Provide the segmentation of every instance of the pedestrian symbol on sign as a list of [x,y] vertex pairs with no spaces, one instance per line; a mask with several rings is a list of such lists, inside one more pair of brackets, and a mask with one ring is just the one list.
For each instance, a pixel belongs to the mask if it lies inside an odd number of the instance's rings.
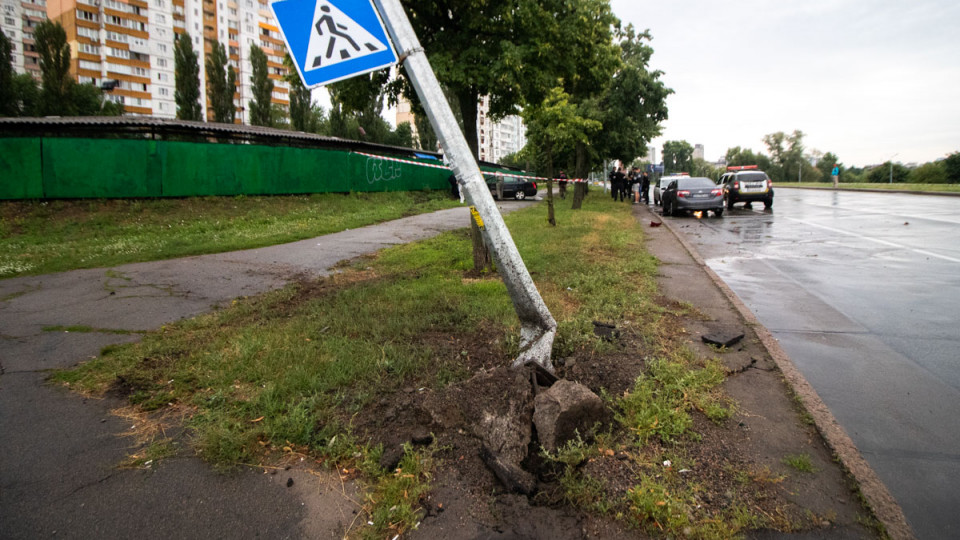
[[270,5],[282,32],[291,58],[305,85],[310,88],[391,66],[397,63],[398,59],[381,20],[371,0],[274,0]]
[[325,67],[360,56],[376,53],[386,50],[387,46],[354,21],[340,10],[323,0],[317,2],[313,27],[317,32],[311,34],[307,54],[311,68]]

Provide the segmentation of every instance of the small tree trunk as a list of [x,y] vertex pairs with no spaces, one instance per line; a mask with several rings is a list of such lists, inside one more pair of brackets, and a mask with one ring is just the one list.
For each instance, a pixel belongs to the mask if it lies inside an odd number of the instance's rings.
[[551,226],[556,226],[553,192],[553,171],[552,148],[548,142],[545,149],[546,159],[547,193],[548,221]]
[[548,212],[548,221],[551,226],[556,226],[554,203],[553,194],[553,182],[552,178],[547,180],[547,188],[548,194],[547,198]]
[[478,272],[483,272],[487,270],[491,272],[495,272],[492,257],[489,250],[484,242],[482,234],[475,218],[472,215],[470,220],[471,226],[471,237],[473,248],[473,258],[474,270]]
[[581,208],[583,199],[584,199],[586,192],[586,182],[576,182],[574,189],[574,194],[573,198],[572,209],[576,210]]

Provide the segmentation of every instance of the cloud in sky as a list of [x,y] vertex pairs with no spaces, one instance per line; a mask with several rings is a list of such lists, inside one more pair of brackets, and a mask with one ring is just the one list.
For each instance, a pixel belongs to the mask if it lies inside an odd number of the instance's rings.
[[960,149],[960,31],[960,4],[954,0],[915,0],[911,2],[880,0],[782,0],[778,2],[755,0],[680,0],[661,2],[610,0],[614,11],[622,21],[652,32],[654,52],[650,67],[664,71],[663,82],[676,92],[668,100],[669,114],[662,137],[652,143],[659,150],[665,140],[685,140],[692,144],[704,144],[708,161],[722,157],[728,148],[736,146],[767,152],[761,137],[777,131],[804,131],[806,149],[834,152],[846,166],[881,163],[897,153],[896,162],[928,162]]

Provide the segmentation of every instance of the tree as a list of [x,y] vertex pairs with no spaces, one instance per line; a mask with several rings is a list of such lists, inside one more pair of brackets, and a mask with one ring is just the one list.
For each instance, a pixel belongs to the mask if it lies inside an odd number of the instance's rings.
[[14,89],[14,78],[15,74],[12,63],[12,44],[0,29],[0,116],[17,116],[18,109]]
[[947,176],[943,162],[929,162],[911,171],[908,180],[910,183],[923,184],[940,184],[947,183]]
[[591,137],[604,127],[601,123],[581,116],[576,105],[570,103],[568,94],[559,87],[552,90],[540,106],[525,108],[523,117],[527,127],[528,144],[532,144],[538,152],[538,156],[545,169],[547,180],[548,220],[551,225],[556,226],[552,192],[552,180],[554,176],[554,158],[556,154],[574,149],[577,143],[589,141]]
[[693,165],[692,159],[693,151],[693,147],[686,141],[666,141],[663,146],[662,151],[663,161],[666,173],[690,172]]
[[285,54],[284,64],[287,69],[285,79],[290,88],[289,97],[290,103],[289,108],[290,122],[293,130],[312,133],[319,131],[322,118],[322,109],[318,108],[320,115],[315,114],[311,91],[303,83],[297,71],[289,54]]
[[86,84],[75,84],[71,86],[69,99],[73,108],[72,114],[79,116],[121,116],[125,110],[121,104],[105,99],[102,89],[92,84],[88,83]]
[[417,135],[417,144],[420,149],[433,152],[437,151],[439,142],[436,134],[426,114],[415,114],[414,119],[414,123],[416,127]]
[[252,90],[254,99],[249,101],[250,117],[250,124],[258,126],[271,126],[271,103],[274,84],[268,75],[267,56],[256,44],[250,43],[250,57],[252,68],[252,74],[250,80],[252,84]]
[[392,130],[389,134],[385,143],[392,146],[407,148],[413,148],[413,132],[411,124],[408,122],[402,122],[397,125],[396,129]]
[[213,114],[214,121],[224,123],[234,123],[236,108],[233,100],[236,86],[236,73],[228,64],[225,46],[217,41],[213,41],[212,50],[206,61],[207,88],[208,96]]
[[944,164],[944,168],[947,178],[947,182],[953,184],[960,183],[960,152],[953,152],[947,156],[943,162]]
[[811,164],[804,159],[803,132],[795,129],[792,134],[787,135],[783,132],[778,132],[766,135],[763,139],[768,148],[772,165],[766,172],[773,181],[785,181],[799,178],[803,171],[808,172],[802,176],[813,177]]
[[45,20],[37,25],[34,31],[35,46],[38,53],[42,80],[41,101],[41,111],[43,115],[53,115],[66,116],[75,114],[75,108],[70,99],[71,88],[75,83],[69,74],[71,51],[66,39],[66,32],[59,22]]
[[866,172],[864,181],[871,183],[889,183],[891,180],[891,175],[893,183],[906,183],[910,171],[905,167],[899,164],[891,164],[890,160],[883,164],[873,168]]
[[842,175],[843,167],[836,155],[830,152],[827,152],[820,157],[816,164],[816,168],[820,171],[824,180],[831,180],[832,176],[832,169],[836,166]]
[[177,36],[175,47],[175,99],[177,107],[177,118],[183,120],[202,121],[202,112],[198,56],[192,45],[192,40],[188,32]]
[[603,155],[625,163],[632,162],[637,156],[646,155],[648,142],[661,133],[661,123],[667,119],[666,97],[674,91],[668,89],[659,79],[663,72],[647,70],[653,50],[647,43],[651,38],[649,32],[637,34],[631,25],[618,33],[622,67],[613,77],[612,82],[601,99],[600,106],[603,110],[603,130],[599,136]]
[[728,166],[736,166],[755,165],[760,169],[766,171],[770,170],[771,166],[771,162],[768,157],[760,153],[755,153],[750,149],[742,149],[738,146],[728,149],[725,158]]
[[25,117],[36,116],[40,114],[40,89],[36,80],[29,74],[26,73],[14,75],[12,82],[12,87],[13,101],[8,105],[12,107],[13,112],[12,116],[18,116]]
[[[521,106],[539,104],[560,79],[569,94],[578,95],[576,88],[591,86],[602,88],[601,79],[608,78],[618,60],[610,38],[612,25],[616,21],[606,0],[503,0],[495,2],[477,2],[466,0],[409,0],[405,5],[415,30],[439,79],[453,94],[462,112],[464,134],[471,152],[478,157],[477,122],[478,103],[481,96],[490,96],[489,116],[494,120],[517,113]],[[407,84],[403,91],[408,97],[413,93]],[[606,76],[597,78],[597,74],[606,72]]]

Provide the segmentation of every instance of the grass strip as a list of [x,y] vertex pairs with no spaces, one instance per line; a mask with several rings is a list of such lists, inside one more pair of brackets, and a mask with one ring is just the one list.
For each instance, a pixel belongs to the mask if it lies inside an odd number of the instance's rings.
[[[351,419],[374,401],[408,387],[442,388],[470,377],[469,357],[481,353],[506,366],[516,354],[519,325],[502,281],[497,277],[473,273],[469,232],[461,229],[422,242],[394,247],[353,262],[341,273],[313,282],[301,282],[268,294],[236,301],[230,307],[148,333],[140,343],[107,347],[96,359],[55,375],[55,379],[88,393],[121,392],[141,411],[176,409],[189,410],[187,425],[195,450],[220,468],[269,461],[293,449],[341,468],[348,462],[369,484],[366,525],[357,535],[384,538],[411,529],[421,516],[418,504],[429,486],[434,460],[429,449],[408,449],[397,471],[382,471],[376,464],[382,449],[352,431]],[[637,448],[649,441],[678,444],[694,440],[687,417],[696,409],[721,422],[730,409],[715,388],[724,379],[717,364],[699,361],[671,340],[660,324],[668,310],[657,302],[656,261],[643,249],[643,233],[628,207],[594,194],[579,212],[557,207],[558,228],[549,227],[541,205],[505,217],[522,257],[559,325],[554,357],[595,357],[622,352],[594,334],[593,320],[611,323],[658,354],[630,392],[609,400],[626,428],[604,436],[604,445]],[[710,538],[709,524],[671,522],[669,513],[681,512],[689,497],[674,503],[658,497],[649,513],[630,510],[648,507],[645,484],[618,499],[597,498],[604,488],[602,482],[573,470],[582,460],[601,454],[599,447],[579,443],[552,459],[568,467],[561,480],[569,502],[603,514],[611,511],[642,528],[666,526],[673,535],[694,531]],[[637,396],[649,396],[656,409],[649,411]],[[715,536],[741,529],[735,522]],[[659,514],[660,499],[673,510]]]
[[293,241],[460,205],[444,191],[418,192],[323,194],[297,196],[227,197],[204,197],[177,199],[14,201],[0,202],[0,278],[56,272],[82,268],[91,268],[253,248]]
[[[839,189],[864,190],[901,191],[925,192],[956,193],[960,193],[960,184],[921,184],[899,183],[846,183],[840,182]],[[774,187],[797,187],[833,190],[833,182],[781,182]]]

